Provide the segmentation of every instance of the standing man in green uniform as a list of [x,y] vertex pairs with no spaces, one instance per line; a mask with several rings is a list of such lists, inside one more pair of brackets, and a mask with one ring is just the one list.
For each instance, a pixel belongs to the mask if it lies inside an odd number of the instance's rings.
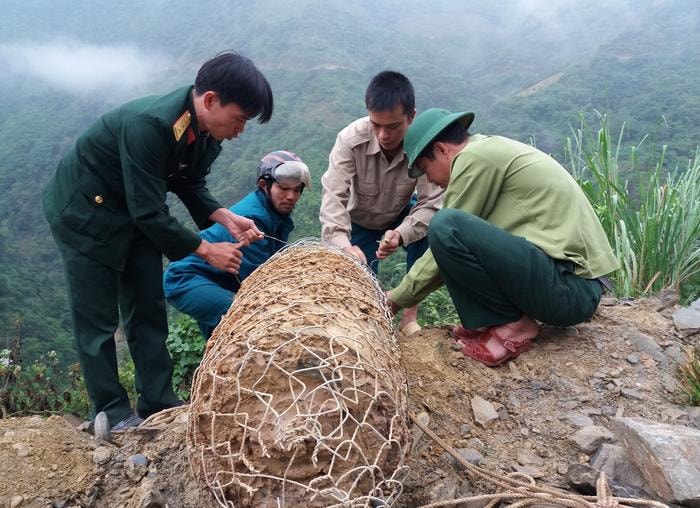
[[446,189],[442,210],[433,217],[428,230],[429,250],[418,261],[397,287],[388,293],[394,310],[414,305],[444,283],[448,289],[462,324],[453,330],[453,337],[460,342],[465,355],[490,366],[499,365],[531,348],[538,331],[536,320],[559,326],[573,325],[589,319],[598,306],[606,279],[605,275],[619,266],[597,217],[586,197],[571,175],[551,157],[528,145],[500,136],[470,135],[468,129],[474,118],[473,113],[454,113],[441,109],[430,109],[418,116],[409,128],[404,141],[411,177],[427,175],[428,179]]
[[[269,120],[273,110],[273,97],[268,81],[249,59],[229,51],[203,63],[193,86],[182,87],[168,94],[134,100],[102,116],[78,140],[62,161],[43,194],[43,210],[64,261],[70,306],[78,354],[93,413],[105,412],[114,431],[134,426],[153,413],[180,404],[172,388],[172,361],[165,344],[168,331],[162,283],[162,254],[174,261],[194,252],[216,268],[236,274],[241,261],[240,247],[263,236],[252,220],[236,215],[222,205],[207,191],[205,177],[221,149],[221,140],[239,137],[247,121],[257,117],[261,124]],[[171,191],[179,197],[200,229],[219,223],[240,240],[239,244],[206,242],[170,216],[165,196]],[[136,374],[136,415],[132,410],[127,394],[118,377],[114,334],[118,326],[120,311]]]

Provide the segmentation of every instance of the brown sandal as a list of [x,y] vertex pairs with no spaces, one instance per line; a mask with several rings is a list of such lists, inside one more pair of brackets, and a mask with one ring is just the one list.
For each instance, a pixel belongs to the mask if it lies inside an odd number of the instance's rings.
[[450,334],[453,339],[459,342],[467,340],[472,340],[477,338],[481,336],[487,329],[486,327],[480,328],[467,328],[461,325],[455,326],[450,330]]
[[[459,340],[463,346],[461,351],[464,355],[490,367],[495,367],[515,358],[533,347],[533,341],[529,339],[517,342],[503,339],[492,329],[488,329],[477,337],[471,339]],[[495,358],[486,345],[491,338],[496,340],[508,351],[502,358]]]

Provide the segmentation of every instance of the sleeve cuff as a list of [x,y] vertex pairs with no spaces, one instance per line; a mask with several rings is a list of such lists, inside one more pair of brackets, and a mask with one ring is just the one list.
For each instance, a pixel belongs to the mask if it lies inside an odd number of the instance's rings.
[[337,235],[335,236],[330,238],[330,243],[331,243],[343,249],[344,249],[351,246],[351,243],[349,238],[345,235]]
[[398,286],[390,291],[392,301],[398,305],[403,308],[411,307],[420,302],[421,301],[411,294],[407,286],[406,279],[405,277]]
[[420,236],[410,224],[408,224],[404,221],[396,228],[396,232],[397,230],[401,236],[404,247],[405,246],[414,242],[420,239]]

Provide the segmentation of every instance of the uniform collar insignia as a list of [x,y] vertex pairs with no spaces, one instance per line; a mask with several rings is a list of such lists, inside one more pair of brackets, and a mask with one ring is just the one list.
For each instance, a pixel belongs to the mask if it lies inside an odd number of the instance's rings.
[[187,110],[175,121],[172,127],[174,135],[176,141],[180,140],[183,134],[191,122],[191,114],[189,110]]

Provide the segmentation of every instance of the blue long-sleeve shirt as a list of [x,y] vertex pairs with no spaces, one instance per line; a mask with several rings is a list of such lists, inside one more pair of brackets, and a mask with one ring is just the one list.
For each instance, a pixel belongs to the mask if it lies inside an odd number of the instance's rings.
[[[163,288],[166,298],[173,297],[200,285],[213,282],[226,289],[235,292],[240,288],[239,279],[233,274],[217,269],[195,254],[191,254],[183,259],[170,263],[164,274]],[[233,213],[252,219],[260,230],[269,235],[286,242],[294,226],[292,218],[277,213],[267,199],[263,192],[257,190],[247,195],[230,209]],[[266,237],[241,249],[243,257],[238,276],[242,281],[258,267],[284,246],[282,242]],[[201,238],[211,243],[222,242],[234,242],[238,241],[221,224],[216,224],[199,233]]]

